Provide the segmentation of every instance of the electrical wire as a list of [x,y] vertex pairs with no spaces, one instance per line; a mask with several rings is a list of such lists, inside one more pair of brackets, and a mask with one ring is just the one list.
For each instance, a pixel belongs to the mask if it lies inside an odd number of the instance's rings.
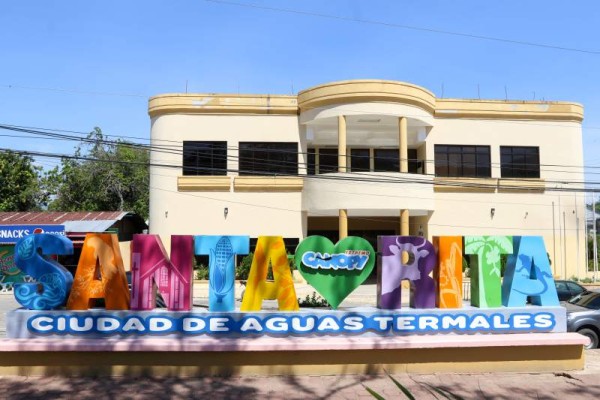
[[454,36],[489,41],[533,47],[595,55],[600,55],[600,51],[561,46],[518,40],[509,39],[483,35],[479,35],[460,32],[400,24],[381,21],[377,20],[365,19],[313,12],[292,9],[273,7],[248,3],[243,3],[226,0],[204,0],[205,2],[218,4],[257,9],[276,12],[329,19],[373,25],[382,26],[393,28],[417,31]]

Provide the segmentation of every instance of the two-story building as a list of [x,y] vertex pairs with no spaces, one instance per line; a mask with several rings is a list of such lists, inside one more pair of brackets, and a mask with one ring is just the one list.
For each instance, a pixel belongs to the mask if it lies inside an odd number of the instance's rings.
[[430,238],[442,235],[543,235],[555,276],[586,276],[586,248],[582,132],[583,106],[570,102],[538,101],[509,101],[438,98],[423,87],[401,82],[376,80],[357,80],[328,83],[304,90],[297,95],[166,94],[149,99],[152,144],[150,198],[150,232],[160,234],[168,248],[171,234],[244,234],[254,238],[263,235],[282,235],[291,251],[306,235],[321,234],[335,241],[348,235],[359,235],[375,243],[377,235],[420,235]]

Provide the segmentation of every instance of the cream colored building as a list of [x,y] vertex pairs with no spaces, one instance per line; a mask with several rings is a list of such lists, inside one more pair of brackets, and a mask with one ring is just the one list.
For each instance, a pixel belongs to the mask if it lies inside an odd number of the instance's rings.
[[440,99],[424,88],[403,82],[374,80],[356,80],[328,83],[304,90],[296,95],[165,94],[150,98],[152,153],[150,201],[150,232],[160,234],[167,248],[171,234],[231,234],[284,236],[292,247],[305,236],[320,233],[336,240],[347,235],[359,235],[373,241],[378,234],[422,235],[430,238],[442,235],[543,235],[555,275],[565,277],[586,275],[585,205],[583,192],[582,105],[570,102]]

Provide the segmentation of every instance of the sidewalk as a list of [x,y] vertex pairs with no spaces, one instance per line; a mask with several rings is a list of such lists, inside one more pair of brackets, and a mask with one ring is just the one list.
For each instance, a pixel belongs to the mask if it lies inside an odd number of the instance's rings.
[[[400,391],[388,377],[347,375],[343,376],[252,377],[170,378],[131,378],[113,377],[103,378],[21,377],[0,377],[0,386],[6,399],[121,399],[185,399],[189,398],[217,400],[226,399],[372,399],[365,387],[369,387],[388,399],[404,398]],[[393,376],[410,390],[416,399],[435,399],[431,387],[447,390],[465,399],[505,399],[509,400],[534,399],[597,399],[600,395],[600,374],[584,373],[567,374],[513,374],[509,373],[481,374],[398,374]]]
[[[363,375],[316,376],[225,377],[187,378],[172,377],[168,378],[154,377],[142,378],[120,377],[0,377],[0,387],[3,393],[2,398],[13,399],[121,399],[180,399],[191,398],[216,400],[225,399],[368,399],[373,398],[364,387],[369,387],[388,399],[404,398],[400,391],[388,377]],[[394,374],[395,378],[408,388],[417,399],[435,399],[432,387],[447,390],[466,399],[595,399],[600,397],[600,350],[585,351],[586,365],[585,370],[567,373],[506,373],[458,374],[454,373],[420,374]],[[375,284],[361,285],[341,306],[375,305]],[[11,294],[0,295],[0,330],[4,331],[4,312],[16,308],[17,304]],[[194,286],[194,303],[205,307],[208,285],[197,282]],[[309,285],[296,284],[297,297],[303,298],[315,291]],[[274,300],[269,306],[277,307]],[[241,293],[236,285],[236,294]]]

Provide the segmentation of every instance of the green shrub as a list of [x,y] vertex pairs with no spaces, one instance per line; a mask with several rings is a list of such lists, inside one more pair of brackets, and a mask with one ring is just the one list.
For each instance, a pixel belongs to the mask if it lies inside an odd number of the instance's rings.
[[242,259],[235,269],[235,278],[238,280],[247,280],[251,266],[253,257],[253,253],[252,252],[250,253],[244,257]]
[[330,307],[330,304],[323,298],[313,291],[312,295],[308,295],[303,299],[298,298],[299,305],[302,307]]
[[196,265],[194,273],[194,279],[199,280],[208,280],[209,278],[209,271],[208,267],[202,264]]
[[[235,269],[235,276],[237,280],[247,280],[248,278],[254,255],[251,251],[248,255],[244,256],[240,262]],[[288,255],[288,261],[291,270],[295,270],[294,260],[294,256],[289,254]],[[267,280],[273,280],[273,277],[271,265],[269,265]]]
[[587,277],[586,277],[582,279],[581,282],[582,283],[591,283],[593,282],[591,278]]

